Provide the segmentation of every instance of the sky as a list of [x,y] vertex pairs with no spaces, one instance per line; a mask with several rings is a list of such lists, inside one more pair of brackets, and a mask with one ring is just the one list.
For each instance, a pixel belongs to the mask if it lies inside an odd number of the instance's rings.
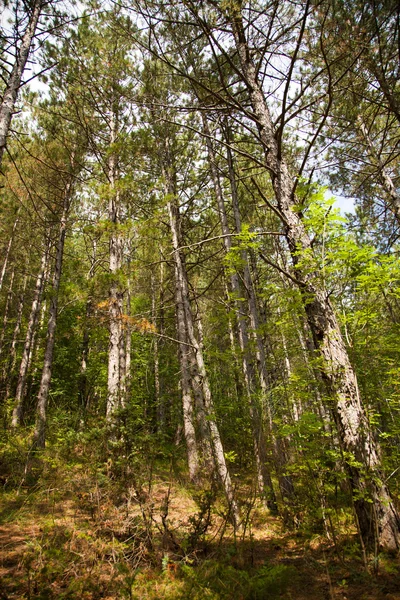
[[355,214],[355,207],[354,200],[353,198],[349,198],[337,195],[335,195],[336,204],[339,208],[342,214],[349,213]]

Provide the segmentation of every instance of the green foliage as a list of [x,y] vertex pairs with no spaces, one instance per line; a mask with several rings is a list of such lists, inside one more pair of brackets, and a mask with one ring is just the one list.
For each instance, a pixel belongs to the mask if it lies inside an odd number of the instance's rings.
[[267,565],[251,572],[246,571],[212,560],[206,560],[201,566],[195,567],[188,565],[183,565],[180,569],[176,578],[169,575],[169,569],[165,569],[164,580],[154,582],[154,574],[143,573],[137,576],[132,587],[132,597],[138,599],[155,600],[160,597],[170,599],[185,600],[189,598],[196,600],[208,599],[213,600],[231,600],[233,589],[236,597],[245,600],[262,600],[266,598],[281,598],[289,583],[294,581],[297,573],[293,567],[281,565]]
[[272,599],[281,597],[290,581],[294,577],[296,572],[294,568],[281,565],[267,565],[251,573],[234,567],[210,560],[205,562],[198,568],[191,567],[186,565],[181,568],[185,581],[183,593],[179,598],[209,598],[213,600],[227,600],[231,598],[233,589],[238,597],[248,600],[261,600],[268,597]]
[[243,253],[250,250],[257,250],[259,247],[259,240],[256,232],[251,231],[251,227],[249,224],[243,223],[240,233],[235,236],[232,241],[232,249],[224,255],[224,261],[228,274],[234,273],[240,271],[243,267],[247,259]]

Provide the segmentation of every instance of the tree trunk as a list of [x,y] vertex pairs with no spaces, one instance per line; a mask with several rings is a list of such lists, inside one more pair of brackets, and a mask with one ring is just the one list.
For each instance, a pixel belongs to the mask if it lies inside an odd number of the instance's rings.
[[[119,221],[119,192],[115,189],[117,176],[117,158],[113,150],[109,158],[109,175],[110,195],[108,211],[108,216],[111,226],[109,242],[109,267],[112,279],[109,291],[109,341],[108,364],[108,391],[106,415],[109,422],[113,420],[114,414],[120,406],[120,349],[122,332],[121,321],[123,296],[117,278],[121,265],[120,235],[118,231]],[[116,116],[113,108],[111,118],[110,146],[116,143],[118,131],[118,126]]]
[[399,225],[400,223],[400,197],[393,182],[393,181],[383,163],[378,152],[377,152],[371,139],[365,124],[360,114],[357,120],[359,125],[362,136],[368,148],[372,160],[378,168],[378,173],[383,189],[384,189],[389,200],[387,204],[394,214]]
[[183,425],[188,459],[189,477],[191,481],[196,482],[199,476],[200,464],[199,454],[196,436],[194,409],[194,405],[191,390],[189,359],[191,349],[188,343],[187,337],[184,307],[177,262],[174,262],[175,274],[175,297],[176,311],[177,335],[179,342],[179,359],[180,365],[181,385],[183,412]]
[[[237,342],[238,338],[237,327],[235,329],[230,315],[231,313],[231,307],[230,303],[232,291],[227,280],[224,281],[225,285],[226,307],[228,323],[229,338],[232,356],[234,365],[234,369],[236,400],[239,404],[239,399],[243,398],[243,383],[245,379],[243,371],[243,363],[241,368],[237,350]],[[239,346],[241,353],[240,343],[239,341]],[[246,394],[247,392],[247,385],[246,387]]]
[[4,310],[3,323],[1,332],[0,337],[0,357],[3,352],[3,348],[4,340],[7,329],[8,324],[10,307],[13,296],[13,289],[15,274],[15,266],[12,270],[9,283],[9,290],[7,295],[6,302]]
[[[242,294],[238,273],[234,272],[230,276],[230,285],[235,304],[237,319],[238,336],[242,359],[242,369],[251,422],[254,451],[257,469],[258,485],[261,493],[266,499],[268,507],[275,512],[277,508],[275,495],[270,474],[267,469],[267,456],[265,435],[263,429],[260,408],[255,398],[256,390],[256,380],[253,363],[250,356],[248,334],[246,319],[246,311],[241,300]],[[206,138],[209,162],[218,209],[224,245],[227,254],[232,250],[232,239],[227,217],[221,184],[217,166],[215,154],[206,117],[203,115],[203,127]]]
[[28,279],[28,275],[25,275],[23,281],[22,287],[19,294],[19,299],[17,311],[17,315],[13,335],[9,356],[9,360],[5,364],[5,370],[3,374],[3,380],[7,380],[5,399],[7,400],[10,396],[10,391],[14,378],[14,371],[16,363],[16,351],[18,336],[20,331],[23,311],[26,290]]
[[377,80],[384,97],[386,99],[389,111],[394,115],[400,125],[400,104],[398,99],[399,97],[394,87],[390,86],[387,81],[383,70],[377,63],[375,57],[371,53],[368,44],[366,44],[365,49],[367,57],[367,63],[368,67]]
[[27,375],[29,370],[31,353],[34,334],[37,325],[43,289],[44,288],[45,276],[49,252],[49,243],[47,240],[45,249],[42,255],[39,271],[37,276],[32,305],[27,328],[22,356],[20,366],[15,396],[15,406],[13,412],[11,426],[15,428],[21,425],[23,410],[23,406],[24,392]]
[[[292,479],[289,475],[284,475],[287,460],[285,451],[283,441],[276,436],[274,429],[273,416],[270,398],[270,390],[271,380],[267,368],[265,349],[263,340],[260,334],[260,325],[259,310],[252,276],[250,270],[248,253],[245,249],[242,253],[243,269],[243,278],[248,301],[248,305],[252,335],[255,342],[257,363],[260,383],[262,393],[265,403],[270,436],[272,439],[272,449],[274,461],[278,476],[280,490],[282,498],[284,504],[292,498],[294,493],[294,489]],[[230,147],[231,140],[230,139],[229,128],[227,128],[227,152],[229,176],[231,188],[231,192],[232,204],[235,222],[236,232],[241,233],[242,229],[233,159]]]
[[71,176],[65,187],[63,202],[63,207],[59,225],[58,239],[56,251],[56,258],[53,276],[52,293],[50,300],[49,316],[46,339],[46,343],[42,373],[37,402],[36,420],[33,441],[35,448],[45,448],[46,417],[49,391],[50,387],[54,354],[55,336],[58,312],[58,299],[64,253],[64,249],[68,217],[71,201],[73,180]]
[[19,89],[21,85],[22,77],[28,58],[33,39],[42,8],[45,4],[45,0],[34,0],[32,5],[28,23],[22,38],[20,46],[17,51],[15,61],[5,89],[0,107],[0,166],[1,168],[2,159],[12,118]]
[[[160,390],[160,379],[159,356],[159,338],[155,335],[153,343],[154,375],[155,407],[156,405],[156,421],[157,431],[163,432],[165,427],[165,419],[164,406],[162,402]],[[157,324],[156,299],[157,290],[156,289],[155,277],[153,273],[151,276],[151,293],[152,307],[151,312],[152,324],[156,330]],[[162,285],[161,281],[159,285]]]
[[12,231],[8,242],[4,258],[2,269],[0,275],[0,291],[1,291],[3,284],[6,271],[11,250],[14,239],[15,233],[19,220],[19,215],[20,209],[18,209],[17,215],[13,225]]
[[82,339],[81,364],[80,369],[78,389],[79,389],[79,397],[81,406],[86,410],[88,407],[88,390],[87,369],[87,365],[89,353],[90,335],[89,322],[92,312],[92,299],[90,296],[87,300],[86,304],[84,328]]
[[81,365],[78,386],[78,390],[80,403],[83,409],[87,410],[90,405],[90,398],[88,386],[87,367],[90,349],[90,320],[93,309],[93,300],[91,296],[91,282],[95,274],[96,263],[97,259],[97,241],[95,237],[92,241],[92,254],[90,258],[91,265],[87,277],[89,284],[89,294],[86,302],[85,319],[83,326],[82,346],[81,357]]
[[[207,417],[207,412],[205,404],[203,384],[202,380],[199,374],[197,362],[194,348],[191,348],[189,354],[189,360],[191,379],[191,385],[194,397],[196,411],[196,415],[201,448],[203,459],[203,466],[206,471],[208,476],[215,476],[215,463],[211,444],[209,427]],[[203,342],[201,320],[197,319],[198,335],[198,340],[201,350],[203,347]],[[187,275],[184,257],[182,256],[184,270],[186,281]],[[189,338],[187,335],[187,341],[189,344]]]
[[270,174],[277,203],[277,209],[280,213],[302,296],[315,347],[319,354],[321,374],[332,400],[331,407],[346,461],[354,497],[354,503],[361,534],[366,545],[376,542],[384,549],[394,551],[400,547],[400,520],[392,501],[382,473],[378,445],[372,434],[370,425],[360,399],[356,377],[350,362],[337,320],[329,298],[318,286],[316,275],[302,268],[300,254],[312,252],[311,241],[301,220],[301,213],[295,210],[294,184],[278,143],[268,106],[257,79],[256,70],[247,45],[241,14],[237,10],[232,19],[233,32],[243,75],[248,89],[252,107],[257,123],[260,139],[264,148],[266,165]]
[[128,318],[127,321],[125,333],[125,400],[125,404],[130,397],[131,389],[131,356],[132,336],[132,332],[130,320],[131,314],[131,283],[130,278],[128,275],[127,287],[126,304],[127,308],[126,309]]
[[[194,331],[192,311],[189,298],[189,292],[187,278],[182,259],[181,252],[179,248],[179,209],[175,201],[169,201],[168,207],[174,254],[174,259],[176,280],[176,284],[180,291],[180,299],[183,304],[183,316],[185,320],[188,339],[194,350],[198,373],[201,382],[205,413],[208,423],[210,438],[216,469],[226,494],[233,520],[236,526],[239,522],[239,513],[229,472],[227,468],[223,447],[215,417],[215,411],[203,356],[202,350]],[[174,185],[168,185],[169,190],[169,194],[174,196]]]
[[127,399],[126,394],[126,338],[127,324],[125,320],[121,320],[120,327],[119,354],[119,394],[118,392],[119,400],[119,406],[122,410],[126,408],[126,403]]

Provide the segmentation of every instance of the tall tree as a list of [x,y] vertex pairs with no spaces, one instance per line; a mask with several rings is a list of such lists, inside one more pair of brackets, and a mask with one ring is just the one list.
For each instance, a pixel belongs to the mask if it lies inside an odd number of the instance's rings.
[[[212,54],[218,57],[219,76],[223,92],[207,89],[217,101],[239,108],[244,115],[255,123],[257,130],[254,135],[264,150],[264,163],[270,178],[276,203],[273,207],[262,187],[256,182],[261,197],[279,215],[291,255],[295,274],[293,278],[300,288],[315,348],[320,358],[321,374],[332,401],[331,406],[343,451],[349,457],[346,462],[350,481],[354,494],[354,504],[362,536],[367,544],[375,539],[384,548],[395,550],[400,546],[400,521],[381,471],[380,452],[360,397],[356,376],[352,367],[331,300],[321,286],[318,275],[309,263],[313,254],[312,242],[303,224],[301,200],[295,194],[300,179],[291,176],[289,155],[286,150],[284,135],[293,110],[298,115],[302,109],[303,89],[295,95],[294,101],[290,99],[292,77],[297,71],[297,61],[310,14],[309,3],[300,9],[274,3],[260,11],[245,11],[242,3],[232,2],[225,5],[207,1],[200,12],[191,2],[184,5],[189,12],[187,19],[197,24],[196,30],[205,36]],[[291,50],[291,57],[284,77],[278,84],[283,94],[277,118],[274,118],[262,85],[261,68],[273,68],[273,51],[286,42]],[[303,173],[315,142],[326,121],[327,113],[324,109],[321,119],[309,135],[298,172]],[[241,89],[250,104],[251,113],[243,101],[239,104],[238,95],[233,93],[225,76],[226,70],[222,65],[228,63],[242,85]],[[174,30],[175,50],[186,60],[190,47],[183,45]],[[162,56],[185,77],[185,69],[168,54]],[[191,72],[186,75],[191,81],[195,78]],[[204,79],[196,82],[204,86]]]
[[46,339],[43,367],[37,401],[36,421],[34,433],[34,443],[36,447],[41,448],[45,447],[46,415],[49,396],[54,356],[55,340],[58,312],[58,303],[64,253],[65,242],[71,205],[74,193],[74,185],[76,184],[77,168],[77,145],[71,149],[71,154],[67,158],[64,181],[61,187],[60,210],[57,234],[55,245],[55,262],[53,271],[52,284]]

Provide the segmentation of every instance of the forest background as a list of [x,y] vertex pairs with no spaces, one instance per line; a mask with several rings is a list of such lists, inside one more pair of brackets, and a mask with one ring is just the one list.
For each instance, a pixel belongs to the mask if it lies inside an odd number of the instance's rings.
[[[0,126],[1,191],[0,354],[2,520],[4,597],[49,598],[238,598],[311,597],[396,598],[400,536],[399,499],[399,232],[400,9],[395,2],[201,0],[67,3],[27,0],[3,3]],[[351,199],[352,213],[341,214],[333,195]]]

